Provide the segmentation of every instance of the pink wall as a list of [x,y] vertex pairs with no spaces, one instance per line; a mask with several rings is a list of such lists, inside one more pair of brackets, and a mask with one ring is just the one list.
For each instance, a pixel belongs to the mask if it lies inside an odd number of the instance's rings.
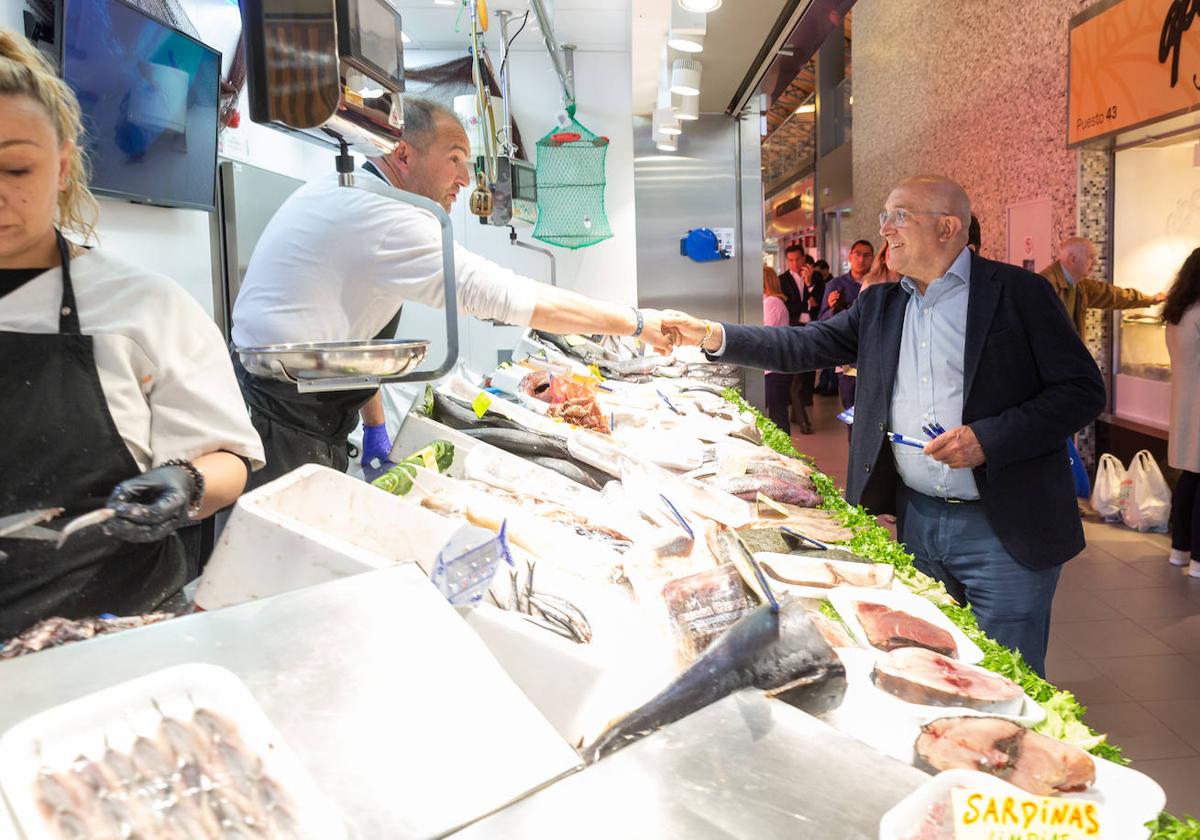
[[978,2],[974,0],[859,0],[853,9],[853,135],[855,218],[846,241],[862,237],[879,241],[876,216],[894,182],[913,174],[942,174],[958,180],[966,189],[982,225],[983,255],[1003,260],[1006,249],[1006,207],[1017,202],[1050,197],[1053,207],[1052,243],[1076,232],[1077,153],[1065,149],[1069,18],[1091,4],[1090,0],[1041,0],[1034,2]]

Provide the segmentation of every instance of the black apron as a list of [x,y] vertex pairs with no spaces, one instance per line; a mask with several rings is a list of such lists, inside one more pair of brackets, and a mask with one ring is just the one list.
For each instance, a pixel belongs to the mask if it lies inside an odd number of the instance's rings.
[[[70,253],[61,233],[57,240],[62,262],[62,294],[58,332],[45,334],[0,331],[0,426],[5,432],[0,454],[0,516],[49,507],[64,507],[65,512],[50,528],[104,505],[115,484],[142,473],[113,422],[97,373],[92,337],[81,334],[70,272]],[[53,541],[0,538],[0,550],[8,554],[0,563],[0,643],[50,615],[79,618],[105,613],[134,614],[152,611],[184,585],[187,568],[183,545],[177,534],[149,545],[127,543],[105,536],[97,526],[78,533],[59,551]]]
[[[301,394],[293,384],[250,374],[242,364],[234,347],[232,357],[235,372],[253,424],[261,439],[265,453],[266,466],[251,474],[246,490],[253,489],[282,476],[305,464],[315,463],[343,472],[347,470],[351,455],[347,436],[357,427],[360,409],[376,395],[376,388]],[[402,310],[398,308],[389,322],[373,340],[394,339]],[[386,183],[384,176],[368,162],[363,168]]]

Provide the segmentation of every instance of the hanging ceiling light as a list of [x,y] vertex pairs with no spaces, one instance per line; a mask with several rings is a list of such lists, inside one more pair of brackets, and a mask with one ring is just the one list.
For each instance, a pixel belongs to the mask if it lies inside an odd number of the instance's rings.
[[706,20],[705,15],[683,9],[673,3],[670,12],[670,18],[667,44],[670,48],[687,53],[697,53],[702,51],[704,37],[706,33]]
[[684,58],[675,60],[672,65],[670,88],[671,92],[683,95],[699,95],[702,65],[698,60]]
[[672,94],[674,111],[676,119],[680,121],[689,120],[697,120],[699,117],[699,95],[686,95]]
[[806,102],[798,107],[795,112],[797,114],[808,114],[815,113],[816,109],[815,103],[811,102]]
[[659,151],[668,152],[675,152],[678,148],[678,139],[679,135],[660,135],[656,135],[656,147]]
[[682,130],[674,110],[669,107],[661,107],[655,109],[654,118],[655,132],[664,135],[676,135],[681,134]]
[[717,10],[721,5],[723,0],[678,0],[678,5],[685,10],[700,13],[707,13]]

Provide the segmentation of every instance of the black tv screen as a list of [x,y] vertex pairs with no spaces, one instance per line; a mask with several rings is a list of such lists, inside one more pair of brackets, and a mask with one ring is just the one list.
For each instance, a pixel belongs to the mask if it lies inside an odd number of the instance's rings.
[[98,193],[150,204],[211,209],[215,203],[215,176],[218,124],[218,89],[221,60],[218,52],[120,0],[63,0],[61,22],[61,68],[64,79],[75,91],[82,109],[92,172],[92,188]]

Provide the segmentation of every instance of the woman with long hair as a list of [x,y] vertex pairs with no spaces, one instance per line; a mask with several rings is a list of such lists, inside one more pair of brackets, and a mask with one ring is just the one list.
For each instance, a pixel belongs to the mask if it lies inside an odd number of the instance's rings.
[[1172,499],[1171,524],[1172,549],[1168,560],[1172,565],[1187,566],[1187,575],[1200,578],[1200,247],[1188,256],[1168,292],[1161,315],[1167,324],[1166,338],[1171,364],[1171,398],[1168,464],[1182,472]]
[[104,613],[133,614],[157,609],[198,572],[198,557],[188,555],[176,530],[231,504],[243,490],[249,469],[262,463],[262,447],[245,411],[221,334],[206,313],[179,285],[85,245],[91,240],[98,208],[89,191],[79,106],[74,94],[25,39],[0,28],[0,394],[0,426],[5,432],[0,451],[0,518],[43,510],[58,523],[103,507],[109,517],[103,525],[76,532],[58,549],[55,540],[34,539],[18,530],[0,541],[0,642],[51,615],[78,618]]
[[[782,430],[790,435],[791,427],[789,418],[790,394],[793,374],[765,371],[765,398],[768,418]],[[781,288],[777,273],[771,267],[763,265],[763,325],[788,328],[789,318],[786,303],[787,299]]]

